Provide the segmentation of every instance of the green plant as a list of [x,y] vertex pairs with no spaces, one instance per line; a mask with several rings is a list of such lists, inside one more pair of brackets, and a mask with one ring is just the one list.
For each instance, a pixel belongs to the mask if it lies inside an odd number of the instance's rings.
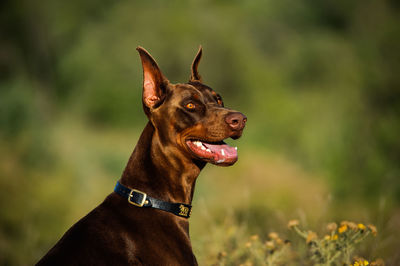
[[276,232],[271,232],[268,236],[267,240],[263,241],[258,235],[253,235],[249,237],[245,243],[239,243],[236,248],[227,252],[225,251],[219,253],[218,258],[218,262],[214,265],[264,265],[268,266],[277,265],[285,265],[289,262],[291,255],[290,241],[286,240],[282,240]]
[[226,250],[219,252],[216,261],[213,265],[223,266],[228,265],[241,265],[245,266],[256,265],[264,266],[285,265],[300,265],[335,266],[341,265],[348,266],[365,266],[369,265],[378,266],[383,266],[384,262],[381,258],[371,262],[354,254],[358,245],[370,235],[376,236],[377,230],[374,225],[365,226],[364,224],[347,221],[341,222],[339,226],[335,223],[329,223],[326,227],[327,234],[320,238],[314,231],[301,229],[297,220],[291,220],[288,224],[289,229],[294,231],[298,235],[305,239],[306,249],[302,249],[302,245],[295,241],[284,240],[275,232],[270,232],[266,238],[255,235],[246,237],[241,227],[230,227],[235,229],[229,233],[230,237],[226,239],[225,243],[220,243]]
[[[310,230],[302,230],[299,226],[299,222],[296,220],[290,220],[288,226],[288,227],[296,232],[300,236],[305,239],[308,247],[310,258],[314,265],[355,265],[353,266],[369,265],[368,261],[362,258],[355,257],[353,260],[354,264],[351,263],[353,254],[358,243],[362,242],[369,234],[376,236],[377,230],[374,225],[370,225],[366,226],[361,223],[356,223],[349,221],[342,221],[339,226],[335,223],[329,223],[326,227],[328,234],[321,238],[318,237],[317,233]],[[376,261],[370,264],[378,265]]]

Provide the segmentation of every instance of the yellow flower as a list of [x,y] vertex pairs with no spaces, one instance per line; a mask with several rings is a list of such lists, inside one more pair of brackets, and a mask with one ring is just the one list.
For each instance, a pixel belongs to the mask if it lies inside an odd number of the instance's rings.
[[335,231],[337,228],[337,224],[333,222],[331,223],[329,223],[326,227],[328,231]]
[[374,266],[384,266],[385,264],[383,259],[379,258],[378,259],[370,263],[372,264],[369,265]]
[[349,221],[345,221],[347,220],[343,221],[340,223],[341,226],[346,225],[348,225]]
[[354,262],[353,266],[365,266],[369,265],[369,262],[366,260],[362,258],[356,258],[355,262]]
[[327,240],[337,240],[338,239],[338,235],[336,234],[332,236],[328,235],[325,235],[324,239]]
[[271,250],[275,248],[274,242],[272,241],[266,241],[265,244],[266,248],[271,249]]
[[306,243],[309,243],[315,239],[319,238],[318,237],[316,233],[311,231],[308,231],[307,240],[306,238]]
[[347,232],[348,227],[345,223],[344,225],[340,226],[338,230],[339,233],[341,234],[345,232],[346,230]]
[[291,228],[299,225],[299,221],[297,220],[290,220],[288,223],[288,227]]
[[252,244],[250,243],[252,242],[246,242],[245,245],[245,247],[250,248]]
[[270,239],[278,239],[279,237],[279,235],[275,232],[270,232],[272,233],[268,233],[270,234],[268,235]]
[[368,227],[371,231],[371,232],[375,237],[377,234],[377,229],[374,225],[370,224],[369,223]]
[[365,230],[366,228],[364,224],[360,223],[357,225],[360,230]]
[[352,230],[357,230],[357,228],[358,228],[356,223],[352,222],[347,222],[348,229],[349,228]]
[[365,266],[369,265],[369,262],[366,260],[361,260],[361,265]]
[[255,241],[259,239],[259,236],[257,235],[253,235],[249,238],[253,241]]

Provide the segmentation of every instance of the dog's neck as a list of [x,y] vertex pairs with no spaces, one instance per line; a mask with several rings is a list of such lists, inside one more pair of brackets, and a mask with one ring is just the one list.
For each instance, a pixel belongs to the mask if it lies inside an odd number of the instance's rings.
[[126,186],[142,191],[153,197],[172,202],[177,202],[191,204],[193,196],[196,179],[205,163],[196,163],[191,159],[184,156],[178,148],[172,145],[163,146],[154,127],[149,121],[142,133],[136,146],[121,177],[121,183]]

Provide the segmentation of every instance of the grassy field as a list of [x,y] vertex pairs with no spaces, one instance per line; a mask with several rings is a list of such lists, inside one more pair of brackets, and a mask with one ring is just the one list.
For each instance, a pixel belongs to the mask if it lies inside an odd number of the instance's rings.
[[[248,242],[256,235],[261,247],[267,239],[270,232],[277,232],[282,239],[291,241],[291,249],[297,262],[307,263],[307,247],[304,241],[286,227],[290,219],[298,219],[303,228],[308,228],[322,235],[328,222],[347,220],[376,225],[379,232],[375,238],[369,238],[357,248],[355,254],[370,260],[383,258],[388,265],[396,265],[399,261],[397,250],[400,233],[398,228],[400,213],[383,200],[370,206],[358,201],[344,202],[333,196],[321,173],[308,172],[299,165],[281,155],[265,151],[263,147],[256,148],[247,141],[245,133],[243,138],[235,142],[239,149],[239,161],[232,167],[217,167],[209,164],[203,171],[197,181],[193,213],[190,223],[190,231],[195,252],[201,265],[238,265],[228,261],[224,262],[221,254],[227,254],[227,259],[234,254],[242,263],[253,261],[254,265],[263,265],[249,246]],[[12,182],[3,182],[4,191],[1,195],[2,223],[8,229],[2,231],[0,246],[3,251],[0,256],[3,265],[30,265],[43,255],[71,225],[97,205],[111,192],[125,165],[138,137],[139,130],[104,129],[88,127],[79,120],[71,120],[67,115],[48,127],[44,143],[40,144],[33,139],[21,137],[19,148],[2,142],[3,151],[1,161],[3,173],[17,179]],[[29,158],[29,154],[23,154],[28,146],[43,150],[36,152],[40,158]],[[25,197],[12,197],[17,193],[21,193],[21,184],[29,189],[23,191]],[[43,165],[31,163],[35,160],[49,162]],[[27,167],[26,163],[30,163],[35,167]],[[21,169],[31,169],[26,172]]]

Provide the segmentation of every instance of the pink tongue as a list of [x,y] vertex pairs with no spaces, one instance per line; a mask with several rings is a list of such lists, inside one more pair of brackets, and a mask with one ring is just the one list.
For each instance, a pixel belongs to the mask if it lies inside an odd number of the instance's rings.
[[230,146],[226,144],[214,144],[204,143],[203,141],[203,145],[207,148],[211,150],[214,154],[218,156],[217,160],[221,160],[223,161],[235,159],[237,158],[237,150],[233,147]]

